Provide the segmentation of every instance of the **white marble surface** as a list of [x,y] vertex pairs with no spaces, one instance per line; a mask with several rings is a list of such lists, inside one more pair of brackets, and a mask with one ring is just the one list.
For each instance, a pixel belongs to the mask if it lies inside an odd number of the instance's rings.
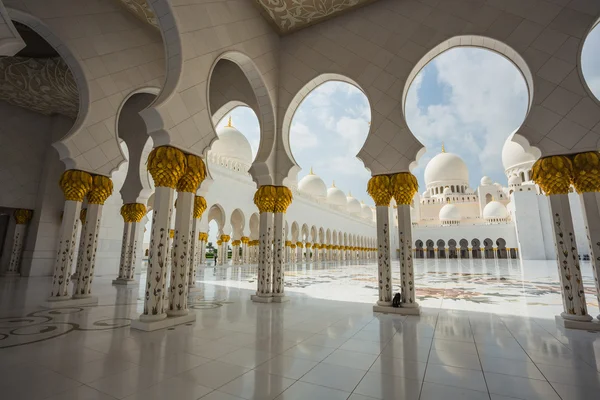
[[[372,266],[345,266],[350,277],[342,277],[331,268],[318,268],[312,273],[304,272],[291,279],[287,292],[292,300],[282,304],[259,304],[251,302],[247,276],[252,267],[232,267],[203,270],[197,277],[201,291],[190,298],[190,308],[197,318],[194,323],[149,333],[130,330],[129,321],[138,316],[143,305],[140,287],[111,286],[112,276],[95,277],[94,290],[101,300],[97,307],[45,311],[37,308],[47,295],[50,284],[49,278],[0,279],[0,398],[13,399],[85,400],[144,399],[218,400],[261,399],[424,399],[592,399],[600,392],[600,335],[582,331],[563,331],[550,318],[510,315],[512,303],[504,303],[505,312],[497,314],[471,310],[448,309],[444,304],[452,298],[440,299],[441,308],[425,306],[420,317],[374,315],[366,295],[356,302],[312,297],[313,293],[301,292],[308,287],[327,298],[344,292],[347,300],[366,285],[359,278],[352,286],[355,268],[365,272]],[[536,305],[523,301],[520,306],[525,310]],[[532,274],[531,280],[543,279],[539,274]],[[417,268],[419,274],[426,273],[422,265]],[[328,288],[337,286],[339,290],[328,292]],[[524,275],[533,273],[530,267]]]

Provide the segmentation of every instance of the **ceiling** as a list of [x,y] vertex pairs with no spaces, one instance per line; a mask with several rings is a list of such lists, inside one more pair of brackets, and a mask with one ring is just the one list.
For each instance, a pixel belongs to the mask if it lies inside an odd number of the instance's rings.
[[[336,16],[344,12],[354,9],[375,1],[376,0],[253,0],[263,15],[280,35],[285,35],[306,27]],[[153,11],[148,5],[147,0],[116,0],[123,6],[139,18],[158,29],[158,24]]]
[[336,16],[344,12],[352,10],[370,3],[376,0],[254,0],[260,8],[263,14],[281,35],[288,34],[298,30]]

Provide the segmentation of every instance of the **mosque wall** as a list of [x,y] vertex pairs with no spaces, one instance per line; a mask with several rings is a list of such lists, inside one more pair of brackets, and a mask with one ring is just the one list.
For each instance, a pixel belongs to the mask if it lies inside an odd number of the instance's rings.
[[422,228],[418,227],[413,227],[413,245],[418,240],[422,240],[425,245],[427,240],[433,240],[435,244],[439,239],[444,240],[447,246],[449,240],[454,239],[458,245],[461,239],[466,239],[470,246],[473,239],[478,239],[482,245],[485,239],[490,238],[494,243],[494,247],[497,240],[501,238],[506,241],[506,247],[517,247],[518,245],[515,229],[513,224],[470,225],[461,225],[443,227],[443,226]]

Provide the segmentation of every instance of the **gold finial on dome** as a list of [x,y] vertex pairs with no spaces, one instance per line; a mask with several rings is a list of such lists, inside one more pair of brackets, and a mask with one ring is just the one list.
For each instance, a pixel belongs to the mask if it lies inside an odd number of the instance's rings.
[[333,179],[332,184],[332,188],[336,188],[335,182]]
[[442,142],[441,151],[443,153],[447,152],[445,150],[444,142]]
[[309,175],[314,175],[313,168],[311,165]]
[[352,195],[351,191],[349,191],[348,196],[348,197],[352,197]]
[[233,128],[232,121],[232,119],[231,114],[228,119],[228,124],[225,126],[228,127]]

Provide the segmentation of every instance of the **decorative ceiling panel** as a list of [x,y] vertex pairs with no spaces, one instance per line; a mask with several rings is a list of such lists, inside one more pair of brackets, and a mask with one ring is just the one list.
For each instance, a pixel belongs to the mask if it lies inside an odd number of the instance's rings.
[[75,119],[78,113],[79,101],[77,86],[73,76],[67,65],[60,57],[46,58],[4,57],[0,59],[0,100],[47,115],[58,113]]
[[376,0],[254,0],[260,7],[263,13],[277,29],[280,34],[287,34],[314,24],[333,17],[342,13],[370,3]]
[[128,10],[140,19],[155,28],[159,28],[157,19],[153,11],[149,6],[146,0],[116,0],[121,4]]

